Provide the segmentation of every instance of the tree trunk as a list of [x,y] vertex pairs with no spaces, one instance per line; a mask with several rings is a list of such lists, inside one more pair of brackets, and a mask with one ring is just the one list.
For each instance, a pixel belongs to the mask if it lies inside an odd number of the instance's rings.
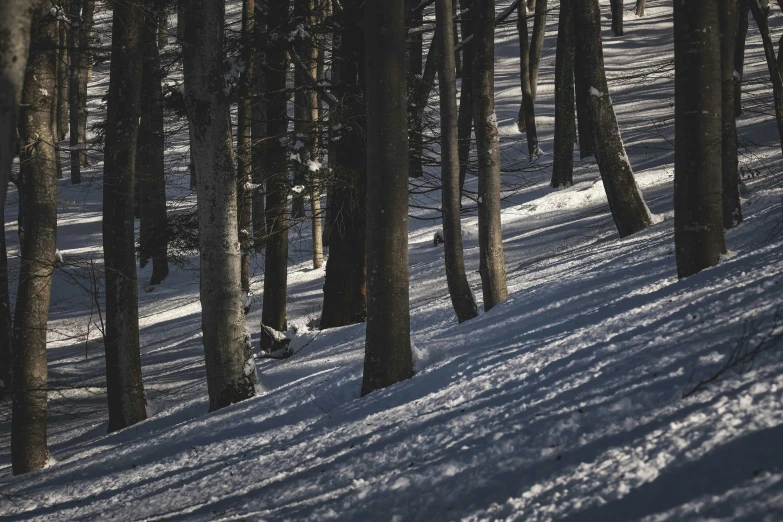
[[624,11],[623,0],[610,0],[610,5],[612,17],[612,30],[615,36],[619,37],[624,35],[623,26]]
[[59,36],[55,19],[46,3],[39,3],[40,8],[33,12],[32,38],[22,97],[22,108],[19,114],[19,131],[21,145],[19,192],[20,206],[29,218],[20,222],[20,273],[17,293],[13,337],[13,393],[11,439],[11,451],[13,474],[20,474],[41,469],[48,461],[47,438],[47,368],[46,345],[47,322],[55,254],[57,218],[57,187],[51,119],[51,108],[56,102],[57,67],[55,54],[50,51],[57,46]]
[[620,236],[624,237],[645,228],[652,223],[651,216],[634,178],[630,163],[626,154],[609,94],[605,73],[601,40],[600,11],[598,0],[577,0],[575,16],[577,58],[576,62],[577,75],[586,79],[585,85],[589,85],[587,96],[588,117],[591,125],[593,141],[596,147],[596,157],[611,211]]
[[410,177],[415,178],[423,177],[424,124],[423,120],[430,94],[434,86],[440,56],[439,47],[436,43],[439,36],[436,30],[429,47],[423,73],[414,83],[412,101],[408,109],[410,117],[409,127],[410,159]]
[[646,0],[636,0],[636,7],[635,12],[636,16],[641,17],[645,16],[645,12]]
[[79,144],[79,110],[81,106],[79,83],[79,72],[82,65],[82,53],[87,50],[81,48],[80,41],[82,4],[82,0],[71,0],[69,7],[70,22],[68,44],[70,51],[69,86],[69,111],[70,149],[70,176],[72,184],[79,184],[81,180],[81,154]]
[[735,83],[734,106],[734,110],[735,118],[738,118],[742,113],[741,103],[742,85],[744,78],[744,72],[745,50],[747,34],[749,26],[749,8],[745,0],[738,0],[738,24],[735,53],[735,64],[734,68],[738,76]]
[[251,240],[253,191],[251,189],[253,177],[252,152],[252,133],[253,87],[255,63],[255,46],[253,40],[254,31],[255,5],[255,0],[243,0],[241,46],[242,60],[245,68],[239,80],[239,92],[237,126],[237,190],[238,230],[241,254],[241,286],[243,295],[250,296],[250,281],[249,277]]
[[255,7],[254,38],[253,97],[251,130],[252,140],[251,161],[252,171],[251,175],[253,187],[251,208],[252,212],[253,238],[253,247],[256,254],[264,252],[267,230],[265,212],[265,177],[264,172],[265,150],[265,139],[267,135],[266,71],[265,66],[266,54],[264,42],[267,28],[264,3],[259,2]]
[[738,11],[737,0],[720,0],[721,66],[722,116],[722,189],[723,225],[725,229],[731,228],[742,222],[739,188],[736,121],[734,113],[735,77],[734,73],[736,42],[738,23]]
[[[59,47],[57,99],[57,115],[58,121],[57,125],[58,133],[57,137],[59,142],[63,140],[67,137],[69,122],[69,81],[71,67],[70,62],[70,52],[68,42],[68,36],[70,29],[65,17],[59,23],[59,34],[58,45]],[[67,5],[67,1],[62,2]]]
[[531,160],[542,153],[538,144],[535,114],[535,103],[531,80],[532,76],[530,59],[532,54],[529,47],[527,22],[524,3],[519,3],[518,8],[518,16],[517,27],[519,36],[520,54],[520,76],[522,95],[522,102],[520,106],[517,125],[520,132],[526,132],[529,156]]
[[408,259],[408,210],[407,139],[405,83],[405,27],[402,3],[382,0],[367,0],[365,8],[366,37],[367,121],[367,253],[368,297],[366,337],[362,396],[411,377],[413,373],[410,331]]
[[55,154],[54,158],[56,169],[57,179],[63,179],[62,163],[60,156],[59,142],[61,141],[60,132],[60,117],[59,113],[60,107],[61,73],[62,69],[61,64],[61,57],[65,50],[60,48],[60,27],[63,23],[60,19],[61,13],[59,7],[53,7],[56,13],[57,19],[53,22],[56,26],[56,38],[54,46],[51,51],[55,56],[55,67],[54,102],[51,106],[50,119],[50,124],[52,128],[52,135],[54,140]]
[[[473,91],[473,66],[474,44],[471,40],[463,46],[463,66],[459,105],[458,125],[458,151],[460,174],[460,194],[463,190],[465,178],[469,164],[469,158],[473,120],[473,105],[472,101]],[[462,14],[462,28],[463,41],[473,35],[474,0],[459,0]]]
[[80,103],[78,117],[79,132],[78,139],[79,145],[85,149],[81,153],[81,162],[82,166],[88,166],[88,156],[86,152],[87,142],[87,129],[88,111],[87,107],[88,89],[88,83],[91,77],[92,63],[91,53],[88,51],[92,35],[92,29],[94,20],[95,0],[83,0],[82,19],[79,38],[80,40],[79,44],[82,51],[80,54],[79,81],[79,99]]
[[476,140],[478,156],[478,178],[480,270],[485,312],[508,297],[503,254],[501,220],[501,186],[499,141],[494,103],[494,18],[495,4],[494,0],[476,0],[476,15],[474,19],[474,120],[476,124]]
[[555,188],[573,185],[573,156],[575,135],[574,90],[574,58],[575,52],[573,6],[572,2],[567,1],[561,3],[560,8],[556,60],[555,81],[555,113],[554,154],[551,185]]
[[110,432],[121,429],[146,419],[146,403],[142,381],[139,341],[138,312],[138,287],[135,258],[134,217],[133,213],[135,160],[138,131],[140,94],[142,13],[141,7],[134,3],[116,3],[113,12],[111,66],[106,118],[108,123],[106,130],[103,202],[104,209],[103,228],[106,292],[106,336],[105,340],[107,388]]
[[[286,81],[288,68],[286,53],[287,39],[271,38],[268,49],[266,77],[268,93],[267,128],[269,138],[266,150],[267,193],[266,200],[266,223],[268,231],[266,246],[262,319],[263,324],[279,331],[287,331],[286,308],[288,246],[288,232],[287,199],[289,192],[288,178],[286,166],[287,152],[280,139],[286,135],[288,126]],[[273,0],[268,3],[268,29],[269,33],[288,34],[286,27],[289,7],[289,0]]]
[[326,267],[323,308],[320,326],[324,328],[337,327],[364,321],[367,313],[366,252],[366,235],[367,155],[365,107],[364,7],[361,0],[343,1],[343,9],[334,9],[343,30],[339,35],[339,44],[336,50],[332,71],[334,80],[344,93],[333,110],[331,121],[340,123],[343,127],[334,149],[334,168],[337,175],[335,184],[329,188],[329,256]]
[[186,104],[192,137],[192,151],[197,171],[201,284],[202,325],[211,412],[253,396],[257,382],[254,359],[244,319],[241,291],[241,256],[237,231],[237,181],[232,152],[232,137],[229,130],[229,100],[226,94],[223,67],[224,51],[223,32],[225,16],[225,2],[218,0],[190,0],[185,9],[185,36],[184,71]]
[[6,391],[10,391],[12,384],[12,352],[11,348],[12,336],[12,325],[10,303],[10,294],[9,290],[7,254],[5,228],[4,214],[0,214],[0,402],[4,399]]
[[783,152],[783,80],[777,68],[774,46],[770,36],[768,21],[768,8],[762,9],[758,2],[750,1],[747,3],[759,29],[761,35],[769,72],[771,78],[773,89],[775,114],[778,130],[781,149]]
[[674,197],[675,219],[675,246],[678,277],[687,277],[717,263],[725,248],[722,219],[721,142],[721,47],[719,27],[721,0],[710,0],[701,2],[674,2],[675,73],[675,182]]
[[455,58],[453,26],[450,19],[452,12],[452,0],[436,0],[436,16],[440,37],[436,42],[440,47],[441,58],[438,70],[439,74],[441,129],[441,152],[442,208],[446,275],[450,295],[459,323],[477,317],[477,306],[465,272],[460,219],[461,197],[459,186],[459,164],[457,148],[457,120]]
[[[455,0],[452,3],[452,27],[454,38],[455,45],[460,42],[460,34],[459,25],[457,19],[458,15],[457,6],[457,1]],[[455,72],[456,78],[461,78],[462,74],[462,59],[460,51],[454,52],[455,56]]]
[[537,86],[541,59],[545,37],[548,9],[548,4],[547,0],[537,0],[535,7],[533,31],[531,37],[529,64],[529,78],[533,100],[536,100],[537,90]]
[[575,64],[574,73],[575,93],[577,120],[578,140],[580,155],[582,160],[595,154],[595,146],[592,133],[588,107],[589,93],[590,86],[587,78],[584,77],[585,68],[577,65],[577,56],[575,53]]
[[137,159],[136,172],[139,182],[140,228],[139,247],[141,268],[151,257],[153,264],[153,270],[150,281],[153,286],[159,284],[168,276],[167,241],[167,211],[165,187],[165,165],[164,161],[165,147],[163,94],[162,83],[164,73],[161,67],[158,32],[154,14],[160,9],[161,0],[147,0],[147,14],[144,18],[142,41],[142,54],[143,58],[141,91],[142,97],[140,124],[137,146]]

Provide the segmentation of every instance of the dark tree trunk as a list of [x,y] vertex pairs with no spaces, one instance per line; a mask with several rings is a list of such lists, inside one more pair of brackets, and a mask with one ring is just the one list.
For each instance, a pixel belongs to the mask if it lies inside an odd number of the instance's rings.
[[139,193],[137,197],[140,208],[140,267],[144,267],[151,257],[153,264],[153,270],[150,281],[153,286],[159,284],[168,276],[167,241],[167,207],[166,203],[164,154],[165,150],[163,94],[162,85],[163,75],[158,44],[158,27],[155,23],[155,14],[159,9],[160,0],[146,0],[147,10],[142,31],[142,54],[143,58],[141,91],[142,98],[139,134],[137,142],[137,156],[136,174],[138,179]]
[[429,47],[423,73],[414,83],[412,101],[408,109],[410,117],[409,125],[410,161],[410,176],[414,178],[423,177],[424,125],[423,120],[430,94],[434,86],[440,56],[439,47],[436,42],[439,37],[437,30]]
[[336,327],[365,321],[367,312],[366,253],[366,232],[367,149],[364,93],[365,89],[364,62],[364,9],[361,0],[343,1],[343,9],[334,12],[340,18],[343,31],[340,35],[333,66],[333,77],[344,93],[334,109],[333,121],[340,121],[343,127],[334,151],[334,168],[337,174],[336,183],[329,188],[328,214],[329,226],[329,256],[326,267],[323,310],[320,324],[322,328]]
[[87,143],[87,127],[88,111],[87,107],[88,89],[88,83],[91,77],[92,63],[91,53],[88,50],[92,36],[92,29],[94,20],[95,0],[82,0],[82,20],[80,28],[79,44],[82,51],[80,54],[80,65],[78,73],[79,79],[78,136],[78,145],[83,149],[80,154],[82,167],[88,166],[88,156],[86,151]]
[[[269,98],[267,109],[267,131],[270,138],[266,148],[265,169],[267,173],[266,222],[268,233],[266,244],[262,322],[267,326],[279,331],[287,331],[286,306],[288,247],[288,232],[287,199],[289,192],[288,178],[286,165],[287,151],[279,139],[286,135],[288,125],[287,106],[287,77],[288,65],[285,39],[271,39],[267,52],[266,86]],[[289,0],[273,0],[268,3],[268,31],[272,33],[287,34],[287,22],[289,6]]]
[[406,110],[404,57],[405,53],[405,27],[402,3],[383,0],[367,0],[365,6],[367,103],[367,242],[368,306],[362,396],[411,377],[413,372],[410,332],[408,259],[408,196]]
[[[462,193],[469,162],[469,158],[473,120],[473,106],[472,102],[473,90],[473,65],[474,45],[472,40],[463,46],[463,68],[459,102],[458,129],[458,151],[460,175],[460,193]],[[461,25],[463,40],[473,35],[473,27],[472,20],[474,15],[473,0],[459,0],[462,14],[462,21]]]
[[60,48],[60,27],[62,23],[59,19],[60,13],[58,6],[53,8],[57,14],[58,19],[54,22],[56,26],[56,38],[54,46],[50,52],[55,56],[55,68],[54,101],[50,108],[50,124],[52,128],[52,136],[54,140],[55,154],[54,158],[56,169],[57,179],[63,179],[62,162],[61,163],[59,144],[60,140],[60,121],[59,117],[60,101],[60,95],[61,69],[60,61],[64,50]]
[[522,102],[520,106],[517,125],[519,130],[526,133],[529,155],[531,160],[541,154],[538,142],[535,114],[535,103],[531,80],[531,52],[528,39],[528,29],[524,3],[519,3],[518,8],[518,16],[517,27],[519,36],[520,58],[520,76],[522,95]]
[[735,64],[734,68],[738,76],[735,83],[734,106],[734,110],[735,118],[738,118],[742,113],[741,103],[742,85],[744,78],[744,72],[745,50],[747,34],[749,26],[749,9],[746,0],[737,0],[738,4],[738,22],[735,52]]
[[241,46],[242,60],[245,67],[239,81],[239,92],[237,126],[237,190],[238,230],[241,254],[241,286],[243,295],[248,296],[250,292],[250,281],[249,277],[251,241],[253,192],[250,188],[252,184],[252,133],[253,87],[255,63],[255,46],[253,41],[255,10],[255,0],[243,0]]
[[770,36],[768,21],[768,8],[762,8],[757,1],[750,1],[747,3],[759,29],[761,35],[769,72],[771,78],[773,89],[775,114],[778,130],[781,149],[783,152],[783,81],[777,67],[774,46]]
[[86,50],[81,47],[80,38],[82,15],[82,0],[71,0],[69,7],[70,22],[68,43],[70,50],[69,89],[70,169],[70,176],[72,184],[79,184],[81,180],[81,154],[79,144],[79,110],[81,106],[79,83],[79,72],[82,65],[82,55]]
[[675,73],[675,182],[674,197],[675,219],[675,245],[678,277],[687,277],[717,263],[725,248],[722,219],[721,142],[722,111],[721,68],[721,47],[719,27],[721,0],[710,0],[702,2],[674,2]]
[[[307,75],[303,68],[310,69],[313,64],[307,53],[309,47],[301,34],[297,34],[293,43],[298,60],[302,62],[294,67],[294,134],[299,137],[307,126],[307,92],[304,87]],[[301,219],[305,218],[306,172],[303,159],[308,154],[301,149],[298,153],[299,162],[294,164],[293,173],[294,185],[302,189],[292,193],[292,218]],[[310,10],[310,0],[293,0],[294,20],[294,26],[311,27],[308,19]],[[307,148],[309,144],[306,143],[303,149]]]
[[118,430],[146,419],[146,403],[142,381],[139,341],[138,312],[138,288],[135,257],[134,218],[133,208],[135,159],[139,117],[140,87],[142,62],[140,58],[143,13],[139,5],[134,3],[116,3],[113,12],[111,66],[107,110],[107,120],[105,150],[103,203],[104,209],[103,228],[106,292],[106,333],[105,340],[107,389],[109,408],[109,432]]
[[626,154],[609,94],[605,73],[601,40],[600,11],[598,0],[578,0],[576,4],[575,19],[576,35],[576,62],[577,75],[586,79],[585,85],[589,85],[587,96],[588,117],[591,125],[593,142],[596,146],[596,157],[611,211],[620,236],[624,237],[645,228],[652,223],[651,216],[634,178],[630,163]]
[[612,30],[615,36],[624,36],[623,23],[624,13],[623,4],[623,0],[610,0],[610,4],[612,17]]
[[545,37],[548,9],[548,4],[547,0],[537,0],[534,12],[534,20],[533,31],[531,37],[529,64],[529,78],[533,100],[536,99],[538,79],[541,59]]
[[12,384],[12,353],[11,349],[12,333],[12,325],[11,314],[6,241],[4,215],[0,213],[0,382],[0,402],[4,399],[6,391],[10,391]]
[[20,474],[41,469],[48,461],[47,438],[47,368],[46,345],[47,322],[55,254],[57,218],[57,187],[51,119],[51,110],[56,101],[57,66],[55,53],[51,52],[58,42],[57,24],[46,3],[40,3],[41,8],[33,13],[32,37],[19,116],[19,132],[21,144],[19,192],[20,206],[29,218],[20,221],[20,272],[17,293],[13,337],[13,355],[11,453],[13,473]]
[[580,155],[582,160],[595,154],[595,149],[589,116],[588,103],[590,86],[587,79],[584,76],[585,68],[577,66],[577,56],[575,53],[575,62],[574,76],[577,119],[578,140]]
[[459,182],[459,165],[457,149],[457,119],[455,57],[452,51],[454,47],[454,37],[453,26],[449,18],[452,13],[452,0],[436,0],[436,15],[440,37],[436,42],[440,47],[441,59],[439,69],[441,132],[441,152],[442,208],[446,275],[451,300],[459,321],[462,322],[477,317],[477,306],[465,272],[460,219],[461,197]]
[[251,175],[253,187],[251,209],[252,207],[253,246],[255,253],[259,254],[264,251],[267,232],[265,210],[265,179],[264,172],[265,150],[265,139],[267,135],[266,73],[265,66],[266,55],[265,46],[266,26],[265,5],[260,2],[255,6],[253,88],[253,97],[251,130],[252,140],[251,161],[252,171]]
[[734,113],[735,77],[734,73],[736,42],[738,23],[738,15],[737,0],[720,0],[721,64],[722,118],[722,184],[723,226],[727,229],[734,227],[742,221],[739,190],[736,119]]
[[184,73],[186,102],[191,135],[191,148],[197,172],[201,284],[200,296],[210,412],[254,396],[257,382],[254,359],[245,323],[241,290],[241,255],[237,230],[237,181],[232,148],[232,138],[229,126],[230,105],[225,89],[223,62],[225,55],[223,36],[226,3],[221,0],[190,0],[185,9]]
[[574,90],[574,58],[575,54],[573,5],[571,1],[561,2],[560,10],[556,58],[555,83],[555,113],[554,154],[551,185],[555,188],[568,186],[573,184],[573,156],[575,135]]
[[476,9],[474,21],[474,120],[476,124],[476,140],[478,156],[478,178],[480,270],[485,312],[508,297],[505,273],[501,223],[501,186],[499,141],[494,103],[494,18],[495,4],[494,0],[476,0]]
[[[452,1],[452,27],[454,38],[455,45],[460,42],[460,33],[459,26],[457,18],[458,14],[457,9],[457,0]],[[456,78],[462,78],[462,57],[459,51],[454,52],[455,56],[455,70]]]

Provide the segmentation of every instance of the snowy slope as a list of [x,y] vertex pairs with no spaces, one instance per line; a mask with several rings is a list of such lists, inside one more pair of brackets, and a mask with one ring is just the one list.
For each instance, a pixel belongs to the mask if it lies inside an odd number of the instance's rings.
[[[676,279],[673,250],[672,192],[673,88],[671,5],[667,0],[649,0],[646,18],[626,14],[626,36],[618,40],[604,32],[609,84],[632,166],[658,224],[626,239],[618,240],[594,162],[577,162],[576,186],[556,192],[547,187],[552,146],[555,14],[551,17],[539,87],[539,130],[546,155],[529,166],[515,124],[519,98],[516,30],[511,26],[498,29],[497,111],[503,137],[504,163],[525,167],[504,175],[509,187],[502,217],[510,299],[468,323],[457,325],[446,290],[442,248],[431,245],[438,220],[410,220],[411,322],[417,369],[415,378],[360,399],[364,325],[321,331],[307,327],[320,310],[323,271],[310,270],[307,228],[291,231],[289,318],[296,356],[284,361],[258,361],[263,395],[207,416],[196,271],[177,269],[159,288],[140,292],[142,363],[153,415],[148,421],[107,436],[102,349],[87,291],[91,257],[100,266],[100,179],[96,172],[90,187],[61,184],[59,246],[69,266],[57,273],[50,326],[50,377],[58,389],[50,394],[52,463],[46,470],[21,477],[10,476],[8,411],[0,419],[0,515],[20,520],[96,520],[100,519],[253,520],[470,520],[505,519],[538,521],[783,520],[783,343],[759,355],[752,366],[732,371],[689,398],[682,395],[713,375],[744,335],[751,347],[783,330],[783,191],[780,156],[763,56],[756,32],[750,31],[746,112],[740,120],[741,164],[761,174],[746,182],[745,223],[726,234],[730,254],[717,266],[681,282]],[[476,216],[463,219],[468,277],[480,301]],[[15,205],[7,213],[9,240],[15,240]],[[248,318],[256,340],[258,335],[259,303]],[[256,259],[254,286],[260,293],[262,260]],[[96,74],[95,97],[107,79]],[[417,217],[430,218],[434,213],[417,209]],[[150,267],[140,272],[141,286],[149,275]],[[777,36],[782,16],[772,19]]]

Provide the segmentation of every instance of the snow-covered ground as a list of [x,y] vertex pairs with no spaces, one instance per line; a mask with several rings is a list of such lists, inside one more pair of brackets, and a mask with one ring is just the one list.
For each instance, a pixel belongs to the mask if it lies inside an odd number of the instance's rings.
[[[613,39],[605,16],[604,48],[612,96],[630,159],[657,224],[624,240],[618,239],[594,161],[578,162],[574,187],[554,192],[548,185],[552,148],[555,13],[551,16],[542,65],[537,110],[544,155],[529,167],[515,123],[519,100],[517,38],[513,25],[498,28],[496,93],[505,165],[525,165],[525,172],[510,172],[502,220],[510,298],[489,312],[458,326],[447,294],[442,247],[432,246],[439,220],[410,220],[411,322],[417,373],[412,379],[360,399],[364,325],[319,331],[307,326],[319,315],[324,272],[310,269],[308,229],[292,229],[288,316],[296,354],[288,360],[259,360],[262,395],[208,415],[196,271],[177,267],[161,286],[147,288],[151,267],[139,271],[142,361],[151,419],[108,436],[99,316],[90,296],[92,267],[101,268],[100,174],[94,170],[81,187],[61,182],[58,244],[67,266],[56,273],[50,324],[50,467],[40,472],[12,478],[9,451],[10,414],[4,404],[0,421],[0,518],[51,520],[136,519],[219,520],[455,520],[507,519],[537,521],[783,520],[783,342],[756,356],[753,365],[734,369],[686,399],[683,395],[715,374],[736,346],[752,347],[783,332],[783,192],[780,149],[771,107],[771,89],[757,31],[750,29],[744,115],[740,118],[741,166],[759,173],[746,181],[743,224],[726,235],[730,253],[717,266],[678,282],[673,251],[673,66],[671,1],[649,0],[645,18],[626,13],[626,37]],[[480,302],[476,216],[464,218],[465,253],[470,282]],[[6,213],[12,266],[18,266],[15,192]],[[96,73],[92,91],[97,101],[106,89],[106,75]],[[247,319],[257,343],[260,298]],[[262,262],[253,263],[253,289],[261,293]],[[171,196],[180,195],[183,175],[172,174]],[[777,39],[783,18],[777,11],[771,20]],[[416,217],[431,218],[435,213],[417,209]]]

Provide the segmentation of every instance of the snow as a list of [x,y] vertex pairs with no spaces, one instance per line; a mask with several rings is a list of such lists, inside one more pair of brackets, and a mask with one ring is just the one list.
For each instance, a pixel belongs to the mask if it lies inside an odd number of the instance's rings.
[[[754,365],[732,371],[689,398],[682,395],[717,372],[752,320],[760,326],[751,343],[783,328],[772,320],[783,303],[783,193],[780,155],[763,52],[757,38],[749,38],[745,98],[752,107],[739,121],[741,164],[765,173],[747,180],[742,224],[726,234],[728,252],[716,267],[677,281],[673,237],[673,78],[666,64],[671,58],[671,4],[664,0],[648,0],[646,17],[626,19],[626,37],[604,40],[611,96],[637,182],[656,219],[651,228],[619,240],[594,159],[575,160],[574,185],[554,192],[548,185],[551,174],[555,14],[550,15],[537,104],[542,156],[528,164],[525,144],[514,133],[519,101],[516,28],[498,27],[496,105],[504,169],[503,236],[510,298],[473,320],[458,325],[448,296],[441,248],[433,248],[433,235],[442,228],[438,210],[411,209],[409,240],[412,351],[417,375],[392,387],[360,397],[365,326],[361,324],[320,331],[313,326],[320,313],[324,269],[311,270],[309,218],[291,228],[287,332],[274,333],[290,340],[290,358],[249,360],[259,375],[258,397],[209,414],[200,323],[197,258],[172,267],[172,274],[152,292],[139,292],[143,374],[151,419],[108,435],[100,321],[88,291],[91,266],[101,271],[101,162],[97,159],[84,172],[81,186],[59,181],[58,247],[69,263],[55,270],[49,329],[49,466],[40,472],[12,478],[9,459],[10,405],[0,402],[0,518],[19,520],[240,520],[483,520],[568,521],[783,520],[783,358],[779,347],[760,354]],[[188,136],[174,136],[167,163],[172,172],[167,188],[172,205],[193,205],[181,148]],[[463,216],[465,262],[469,283],[482,309],[476,209]],[[13,293],[18,280],[17,193],[11,186],[6,216]],[[263,295],[263,255],[251,259],[251,293]],[[255,350],[259,345],[261,308],[250,309],[246,318]],[[99,100],[107,88],[105,64],[95,73],[90,100]],[[419,206],[439,206],[421,194],[412,197]],[[465,186],[475,193],[477,178],[468,175]],[[231,1],[228,13],[236,18],[242,7]],[[139,270],[140,281],[150,277],[151,266]],[[644,71],[645,81],[622,81]]]

